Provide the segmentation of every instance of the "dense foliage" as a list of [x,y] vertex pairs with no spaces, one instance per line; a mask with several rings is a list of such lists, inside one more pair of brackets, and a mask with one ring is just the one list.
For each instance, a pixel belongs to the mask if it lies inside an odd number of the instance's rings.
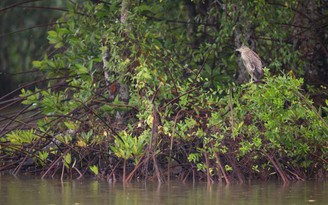
[[[42,60],[33,62],[33,66],[41,70],[46,77],[46,88],[23,89],[20,96],[27,109],[34,111],[35,123],[24,123],[17,116],[9,118],[16,127],[2,129],[4,135],[0,137],[2,171],[9,170],[15,175],[21,171],[42,173],[42,177],[62,172],[62,179],[66,172],[70,177],[92,175],[109,180],[121,179],[126,182],[134,178],[156,179],[160,181],[175,177],[183,180],[193,178],[205,179],[209,182],[216,180],[228,183],[235,180],[242,182],[249,179],[267,179],[276,175],[285,182],[313,177],[324,177],[327,171],[327,148],[328,130],[327,119],[321,109],[327,112],[327,107],[315,107],[302,90],[303,80],[295,77],[294,73],[301,74],[304,63],[299,52],[294,51],[292,44],[286,40],[293,31],[288,29],[277,31],[281,24],[273,17],[278,16],[288,21],[294,16],[287,8],[298,5],[292,0],[284,6],[276,7],[263,1],[252,2],[234,1],[225,4],[214,1],[147,2],[112,1],[95,4],[88,1],[73,7],[48,34],[48,39],[54,50],[50,56],[46,54]],[[238,71],[237,58],[233,48],[242,44],[258,45],[257,50],[267,63],[263,83],[252,83],[236,84],[235,81],[245,82],[245,75]],[[279,70],[291,71],[287,74],[279,74]],[[127,19],[123,18],[128,11]]]

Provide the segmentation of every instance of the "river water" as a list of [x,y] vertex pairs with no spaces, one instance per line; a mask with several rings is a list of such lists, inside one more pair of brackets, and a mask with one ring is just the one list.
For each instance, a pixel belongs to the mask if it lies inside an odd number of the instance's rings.
[[215,184],[208,186],[204,183],[184,183],[177,181],[161,184],[150,182],[142,182],[132,183],[124,186],[120,183],[115,184],[88,179],[61,182],[58,180],[43,180],[36,178],[16,178],[8,176],[0,176],[0,205],[102,205],[106,204],[113,205],[181,205],[209,205],[213,204],[224,205],[274,205],[283,204],[287,205],[312,204],[328,204],[328,182],[300,182],[283,185],[277,182],[254,182],[247,184],[235,184],[227,186],[223,185]]

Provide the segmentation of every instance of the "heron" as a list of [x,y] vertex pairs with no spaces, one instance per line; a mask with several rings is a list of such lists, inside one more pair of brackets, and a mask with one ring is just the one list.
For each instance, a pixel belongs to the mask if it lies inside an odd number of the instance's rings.
[[239,48],[235,50],[239,52],[240,52],[242,61],[247,71],[251,77],[251,82],[255,82],[260,81],[263,76],[263,72],[262,63],[260,58],[257,53],[256,53],[252,50],[246,46],[242,46]]

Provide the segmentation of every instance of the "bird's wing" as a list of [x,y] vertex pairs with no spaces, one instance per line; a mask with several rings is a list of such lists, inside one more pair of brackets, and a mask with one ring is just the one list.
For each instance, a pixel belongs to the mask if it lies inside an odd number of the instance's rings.
[[262,63],[260,58],[257,53],[256,54],[253,50],[250,55],[253,60],[251,61],[252,67],[254,71],[254,75],[258,77],[258,78],[262,78],[263,74]]

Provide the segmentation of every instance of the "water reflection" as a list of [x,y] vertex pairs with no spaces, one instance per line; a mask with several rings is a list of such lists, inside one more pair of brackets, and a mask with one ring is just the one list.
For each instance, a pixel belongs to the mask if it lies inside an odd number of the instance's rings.
[[326,204],[328,200],[328,183],[324,182],[302,182],[289,184],[284,186],[278,183],[269,182],[227,186],[215,184],[207,187],[205,183],[193,184],[189,183],[173,182],[160,185],[156,183],[135,183],[124,186],[120,183],[114,184],[110,184],[106,182],[100,182],[92,180],[84,180],[61,182],[57,180],[44,180],[29,178],[17,178],[0,176],[0,205],[14,205],[57,204],[90,204],[94,205],[103,204],[137,205],[158,204],[176,205],[195,204],[250,204],[254,205],[261,204],[286,204],[290,205],[297,204]]

